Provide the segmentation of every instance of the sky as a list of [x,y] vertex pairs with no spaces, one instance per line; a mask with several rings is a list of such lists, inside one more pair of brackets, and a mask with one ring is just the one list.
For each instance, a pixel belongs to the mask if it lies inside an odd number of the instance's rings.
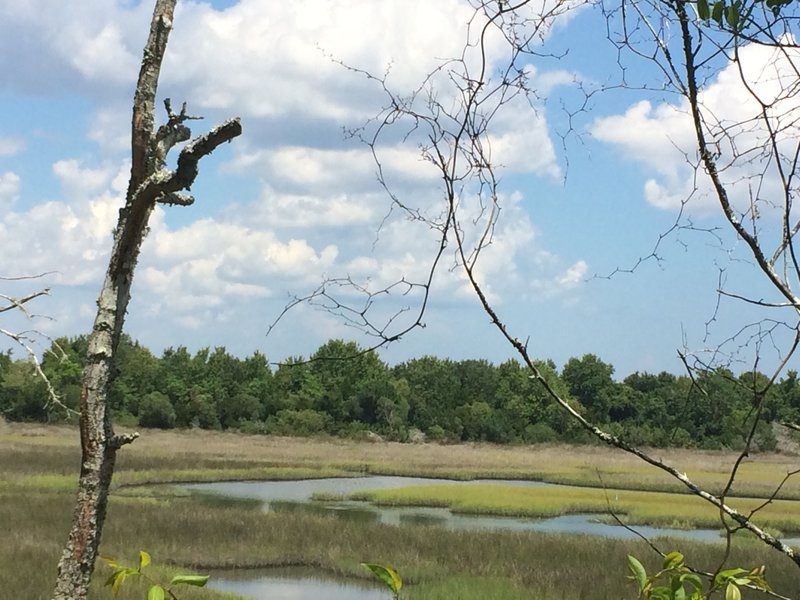
[[[461,55],[471,11],[465,0],[294,0],[179,2],[160,82],[159,97],[188,102],[189,112],[205,119],[189,122],[196,136],[229,117],[240,116],[244,134],[202,161],[191,207],[156,207],[137,268],[125,331],[158,355],[167,347],[224,347],[239,357],[258,351],[274,361],[312,353],[330,337],[370,344],[371,339],[328,312],[301,304],[271,326],[291,298],[308,294],[327,279],[347,277],[374,292],[400,280],[423,280],[437,246],[432,230],[395,209],[377,180],[375,160],[365,145],[348,134],[379,113],[388,100],[380,85],[353,68],[382,76],[395,94],[409,94],[442,59]],[[622,77],[616,48],[606,38],[605,22],[597,10],[583,6],[558,19],[545,36],[542,56],[529,58],[527,69],[537,97],[507,105],[492,121],[492,151],[499,168],[501,211],[492,243],[481,256],[479,274],[496,309],[515,337],[527,341],[531,355],[563,365],[570,357],[593,353],[615,366],[618,378],[636,371],[682,371],[677,352],[714,348],[759,316],[753,307],[717,296],[721,268],[729,288],[769,299],[772,295],[726,228],[714,236],[699,230],[724,226],[702,180],[680,220],[695,227],[668,233],[692,187],[693,137],[686,110],[674,96],[615,87]],[[16,331],[34,328],[53,338],[89,332],[111,245],[111,233],[128,184],[131,100],[152,10],[150,0],[87,0],[77,3],[17,0],[0,6],[0,277],[47,274],[30,281],[0,281],[0,293],[19,296],[47,285],[51,294],[32,303],[33,323],[9,313],[0,314],[0,328]],[[483,313],[448,251],[435,277],[422,327],[379,352],[391,364],[423,355],[502,362],[514,354]],[[441,209],[442,181],[421,155],[413,134],[404,141],[402,128],[389,131],[376,148],[394,196],[430,216]],[[704,83],[704,99],[721,113],[742,111],[742,91],[726,70]],[[371,314],[378,320],[408,306],[397,325],[418,309],[418,295],[377,295]],[[650,64],[625,59],[625,79],[660,87],[659,73]],[[504,47],[495,40],[487,47],[491,65],[500,65]],[[435,82],[440,98],[451,99],[453,91],[443,78]],[[364,299],[343,289],[343,302],[357,307]],[[748,48],[756,67],[774,59]],[[584,90],[602,88],[580,112]],[[659,260],[646,260],[627,273],[658,244]]]

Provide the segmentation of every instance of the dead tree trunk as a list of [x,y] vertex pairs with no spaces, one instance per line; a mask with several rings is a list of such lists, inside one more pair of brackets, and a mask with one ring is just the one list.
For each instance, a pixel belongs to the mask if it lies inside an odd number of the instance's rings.
[[100,542],[117,450],[133,441],[139,434],[115,435],[107,405],[107,395],[115,373],[114,360],[129,300],[133,274],[150,215],[156,203],[190,205],[193,197],[179,192],[189,189],[197,175],[199,160],[223,143],[241,134],[239,119],[229,120],[208,133],[189,142],[180,153],[175,171],[165,168],[165,156],[175,144],[189,140],[192,134],[184,122],[189,119],[184,106],[178,115],[172,111],[169,100],[165,101],[169,121],[154,132],[154,109],[159,74],[171,27],[176,0],[156,0],[149,37],[145,49],[134,99],[132,126],[132,168],[125,206],[121,209],[113,238],[113,248],[102,289],[97,302],[98,310],[89,341],[80,402],[80,432],[82,456],[79,484],[71,531],[58,566],[58,574],[53,600],[74,600],[86,597]]

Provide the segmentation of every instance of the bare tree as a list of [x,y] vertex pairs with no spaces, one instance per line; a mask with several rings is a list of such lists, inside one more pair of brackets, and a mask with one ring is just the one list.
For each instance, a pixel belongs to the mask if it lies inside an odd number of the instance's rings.
[[[48,317],[31,311],[29,306],[34,300],[50,294],[50,288],[36,285],[31,289],[27,289],[20,295],[12,295],[8,293],[0,293],[0,314],[15,312],[33,325],[29,328],[18,330],[0,326],[0,335],[8,339],[27,356],[33,367],[34,372],[41,378],[46,387],[48,400],[45,409],[61,409],[68,415],[75,412],[64,404],[59,395],[53,387],[43,370],[39,356],[42,342],[49,342],[50,346],[49,351],[62,354],[58,345],[37,326],[34,322]],[[0,276],[0,280],[10,285],[22,283],[41,282],[49,273],[43,273],[35,275],[8,277]]]
[[[756,295],[720,269],[717,310],[724,303],[739,302],[762,311],[755,321],[741,323],[719,343],[700,353],[680,353],[686,368],[693,376],[737,360],[749,362],[753,376],[742,383],[752,401],[744,447],[731,469],[726,486],[718,493],[721,522],[729,535],[736,528],[748,529],[800,565],[800,559],[790,547],[753,527],[757,514],[735,517],[732,525],[724,517],[727,497],[730,493],[739,469],[748,456],[769,391],[794,355],[800,342],[800,271],[795,243],[800,227],[800,218],[795,207],[798,173],[800,108],[797,81],[800,70],[800,50],[793,35],[797,14],[796,4],[785,0],[743,2],[666,0],[623,2],[607,9],[611,38],[622,51],[659,68],[667,91],[675,95],[677,108],[688,113],[696,147],[683,149],[694,175],[685,205],[704,197],[715,199],[734,239],[745,249],[743,258],[768,286]],[[705,90],[724,76],[738,101],[735,110],[725,110]],[[775,497],[793,472],[776,484]],[[767,377],[755,376],[766,369]],[[716,321],[716,312],[708,322]]]
[[[764,345],[772,342],[779,351],[766,381],[756,380],[749,389],[753,402],[744,449],[732,466],[727,485],[720,491],[708,490],[688,477],[681,466],[669,464],[646,451],[600,428],[551,387],[529,354],[526,337],[512,331],[487,292],[480,270],[481,258],[492,243],[503,203],[499,179],[501,167],[492,159],[492,123],[503,111],[518,110],[520,101],[537,98],[526,67],[526,59],[546,54],[541,42],[555,20],[578,4],[563,0],[506,2],[471,0],[474,9],[463,54],[437,68],[411,93],[392,90],[387,78],[364,73],[382,87],[388,99],[385,109],[357,133],[375,154],[379,176],[396,208],[440,234],[439,249],[452,248],[454,265],[462,272],[493,324],[553,400],[586,430],[603,442],[634,455],[680,482],[685,489],[716,507],[726,531],[729,548],[734,530],[745,529],[800,566],[800,554],[758,525],[758,510],[743,514],[727,500],[739,468],[748,455],[769,387],[775,382],[798,346],[800,300],[795,289],[800,285],[800,265],[794,243],[800,228],[800,216],[794,207],[797,166],[800,157],[798,83],[800,53],[791,34],[791,20],[784,2],[691,3],[684,0],[624,0],[604,6],[609,19],[609,35],[622,51],[633,52],[665,74],[669,91],[684,101],[695,132],[696,148],[684,149],[688,156],[695,155],[696,181],[687,201],[707,182],[735,236],[745,244],[756,267],[771,286],[776,298],[766,299],[720,289],[721,299],[737,299],[772,311],[786,311],[786,317],[745,324],[725,341],[741,342],[738,349],[751,349],[753,372],[759,367]],[[423,158],[435,168],[443,183],[441,210],[434,213],[397,196],[383,178],[380,142],[401,127],[405,139],[418,144]],[[702,85],[730,66],[736,68],[755,110],[733,122],[727,116],[710,112],[703,102]],[[761,74],[771,85],[761,85],[741,59],[742,47],[751,44],[768,48],[774,53],[773,70]],[[507,52],[500,68],[490,64],[488,47],[501,39]],[[714,361],[680,354],[691,373],[715,366]],[[363,321],[365,312],[357,312],[360,325],[388,342],[382,326]],[[322,302],[322,308],[341,314],[342,301]],[[786,480],[776,483],[775,491],[762,507],[777,496]],[[778,328],[788,333],[778,349]],[[678,32],[671,37],[665,33],[670,23]],[[615,39],[615,24],[620,24],[620,39]],[[719,348],[711,358],[725,355]],[[437,254],[432,270],[441,263]]]
[[[81,467],[79,485],[71,530],[60,561],[53,599],[74,600],[86,597],[100,542],[117,451],[123,446],[134,441],[138,434],[115,435],[106,399],[115,374],[114,360],[131,294],[131,286],[141,244],[146,233],[148,220],[156,203],[187,206],[193,203],[193,198],[181,190],[189,190],[198,173],[198,161],[222,144],[241,134],[239,119],[233,119],[190,141],[191,133],[185,122],[190,119],[185,104],[177,114],[173,111],[169,100],[165,100],[168,122],[155,130],[155,102],[160,69],[171,30],[176,0],[156,0],[149,36],[146,44],[133,103],[131,175],[124,207],[120,211],[113,239],[113,248],[99,298],[97,315],[88,341],[87,364],[84,370],[80,404]],[[166,167],[166,155],[175,145],[187,141],[178,157],[176,169]]]

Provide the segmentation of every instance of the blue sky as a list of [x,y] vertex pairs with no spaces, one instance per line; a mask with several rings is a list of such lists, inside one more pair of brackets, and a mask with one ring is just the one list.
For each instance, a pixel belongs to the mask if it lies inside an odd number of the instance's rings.
[[[438,58],[459,53],[470,11],[464,0],[422,1],[312,0],[278,3],[261,0],[180,2],[158,95],[184,101],[206,120],[192,123],[196,135],[229,116],[241,116],[245,134],[204,162],[193,192],[198,201],[193,207],[156,209],[136,276],[126,331],[159,354],[167,346],[222,346],[242,357],[258,349],[273,360],[310,353],[331,336],[370,342],[329,314],[302,307],[290,312],[268,338],[265,332],[291,295],[306,295],[326,277],[351,276],[376,288],[402,277],[420,278],[430,261],[435,242],[426,228],[395,213],[374,239],[389,206],[366,149],[341,133],[377,113],[386,100],[377,86],[331,62],[327,55],[378,74],[392,64],[390,83],[397,92],[413,89]],[[561,58],[532,59],[533,82],[546,96],[531,109],[514,105],[495,122],[496,145],[506,167],[502,172],[503,214],[479,269],[498,310],[518,339],[528,338],[532,355],[562,363],[589,351],[614,364],[620,377],[635,371],[681,371],[675,352],[713,347],[754,319],[751,307],[725,300],[708,337],[705,323],[714,315],[719,266],[727,269],[729,287],[759,295],[762,283],[731,236],[680,231],[660,242],[661,262],[647,261],[632,274],[604,275],[634,265],[675,221],[691,173],[680,150],[693,151],[687,116],[663,103],[677,100],[630,90],[596,94],[562,147],[566,121],[562,106],[580,101],[574,82],[590,87],[620,81],[616,50],[605,38],[605,24],[597,12],[585,7],[560,20],[544,44]],[[150,2],[91,0],[56,7],[46,0],[18,0],[0,5],[0,251],[3,277],[52,272],[40,281],[2,284],[5,293],[18,294],[44,284],[51,287],[50,297],[36,301],[35,312],[51,316],[33,324],[51,337],[88,332],[110,247],[110,234],[126,185],[131,97],[152,8]],[[436,278],[425,326],[380,353],[390,363],[421,355],[501,361],[512,355],[458,275],[443,269]],[[413,146],[388,141],[381,149],[399,197],[433,211],[441,196],[436,177]],[[722,224],[702,185],[686,212],[698,228]],[[737,91],[716,78],[708,82],[708,98],[719,98],[719,111],[735,105]],[[631,60],[627,77],[659,86],[658,72]],[[17,330],[31,326],[6,314],[0,327]],[[402,305],[390,300],[385,312]]]

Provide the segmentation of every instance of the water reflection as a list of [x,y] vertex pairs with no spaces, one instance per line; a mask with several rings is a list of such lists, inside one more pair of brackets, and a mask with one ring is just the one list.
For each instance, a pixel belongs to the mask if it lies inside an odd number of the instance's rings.
[[[346,496],[355,491],[423,484],[472,485],[482,483],[513,485],[551,485],[538,482],[489,480],[461,482],[452,480],[378,476],[374,477],[255,482],[222,482],[186,485],[188,489],[221,497],[261,501],[266,510],[287,513],[303,512],[365,522],[440,527],[453,529],[530,531],[563,534],[592,535],[620,539],[633,539],[636,534],[622,527],[596,521],[597,515],[567,515],[549,519],[534,519],[455,514],[445,508],[423,507],[384,507],[348,500],[326,501],[311,501],[312,495],[318,493]],[[330,600],[384,600],[387,596],[384,588],[368,581],[346,580],[305,568],[228,571],[213,573],[208,587],[258,600],[309,600],[319,598]],[[635,530],[651,539],[662,536],[706,542],[717,542],[721,540],[718,530],[684,530],[638,526]],[[787,541],[792,545],[800,543],[795,539]]]
[[344,579],[307,568],[272,568],[274,569],[212,571],[208,586],[213,589],[257,600],[306,600],[322,598],[329,600],[385,600],[386,594],[382,587],[367,580]]
[[[539,482],[512,480],[484,480],[462,481],[389,476],[376,476],[359,478],[332,478],[290,481],[240,482],[220,482],[187,485],[188,489],[240,499],[255,499],[263,502],[266,509],[281,512],[295,512],[300,511],[346,519],[395,525],[412,524],[443,527],[460,530],[505,530],[590,535],[619,539],[635,539],[636,534],[620,526],[597,521],[597,515],[576,514],[547,519],[538,519],[456,514],[445,508],[421,507],[386,507],[348,500],[311,502],[312,495],[318,493],[346,496],[352,492],[369,489],[389,488],[420,484],[432,484],[473,485],[483,483],[510,485],[543,486],[552,485]],[[719,531],[715,529],[701,529],[687,530],[637,526],[636,531],[650,538],[666,536],[705,542],[721,541]],[[794,539],[787,542],[793,544],[799,541]]]
[[470,485],[491,483],[495,484],[532,486],[547,485],[540,482],[509,480],[482,480],[458,481],[446,479],[423,478],[392,476],[372,476],[362,477],[327,478],[300,480],[275,481],[223,482],[192,484],[185,487],[195,490],[214,493],[229,497],[245,499],[257,499],[267,503],[278,501],[309,501],[315,493],[346,496],[353,492],[371,489],[397,488],[411,485],[438,484]]
[[301,512],[321,516],[329,516],[333,515],[339,517],[352,521],[363,522],[381,522],[381,517],[380,512],[364,504],[350,504],[345,502],[332,504],[326,503],[307,502],[287,501],[282,500],[270,502],[269,507],[270,511],[285,513],[294,513]]

